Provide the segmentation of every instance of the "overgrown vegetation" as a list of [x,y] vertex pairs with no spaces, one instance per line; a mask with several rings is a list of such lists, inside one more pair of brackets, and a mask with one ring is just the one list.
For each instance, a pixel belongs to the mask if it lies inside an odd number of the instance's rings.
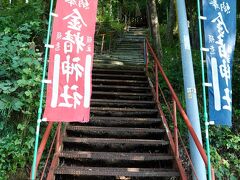
[[[215,169],[217,178],[222,179],[237,179],[240,175],[239,167],[240,163],[239,159],[240,159],[239,153],[240,147],[240,125],[239,127],[240,108],[239,104],[240,100],[239,90],[240,88],[239,84],[240,70],[239,59],[240,61],[240,54],[237,50],[240,44],[240,39],[238,38],[236,44],[236,48],[233,66],[233,82],[232,80],[233,88],[233,128],[223,127],[210,126],[210,134],[211,156],[213,165]],[[183,76],[182,77],[181,59],[180,48],[177,33],[174,37],[175,44],[171,44],[167,41],[166,32],[166,25],[163,21],[160,26],[160,30],[163,44],[164,60],[162,61],[162,65],[170,81],[173,85],[175,90],[182,101],[180,102],[184,103]],[[198,49],[193,48],[192,52],[195,77],[198,99],[200,115],[201,124],[203,137],[203,141],[205,141],[205,136],[203,114],[203,107],[202,86],[200,54]],[[185,125],[180,123],[180,129],[184,129]],[[184,140],[188,141],[187,136],[189,134],[185,133],[186,139]],[[239,37],[240,32],[238,28],[238,37]],[[240,23],[240,19],[238,19],[238,26]],[[190,26],[190,31],[192,30]]]
[[[239,106],[239,101],[235,100],[233,104],[233,124],[234,122],[233,128],[222,127],[210,126],[210,134],[211,156],[212,162],[215,169],[217,178],[222,179],[237,179],[240,175],[239,167],[240,163],[239,159],[240,159],[239,153],[240,149],[240,140],[239,123],[238,125],[240,115]],[[178,47],[175,49],[163,45],[164,55],[166,60],[162,62],[163,67],[178,96],[183,104],[184,106],[184,95],[182,73],[181,65],[181,61]],[[195,72],[195,76],[199,107],[201,124],[202,129],[203,141],[205,141],[204,123],[203,114],[202,86],[200,60],[199,51],[193,51],[193,59]],[[239,70],[239,60],[236,59],[240,56],[236,55],[234,66],[234,75],[238,74]],[[237,78],[233,78],[233,86],[238,89],[240,88],[238,84],[239,81],[236,81]],[[239,99],[239,93],[236,89],[233,93],[233,98]],[[179,122],[179,130],[186,130],[184,123]],[[181,131],[183,136],[185,134],[185,141],[188,142],[188,132]],[[178,119],[181,121],[179,116]]]
[[[0,2],[0,110],[0,179],[26,179],[31,166],[32,160],[36,121],[36,115],[38,107],[38,96],[41,82],[43,44],[45,36],[49,5],[47,1],[35,0],[26,5],[25,0],[15,1],[10,5],[8,0],[4,0]],[[239,122],[240,118],[240,109],[239,105],[240,99],[239,89],[240,73],[240,53],[236,51],[235,56],[233,72],[233,128],[210,127],[210,132],[212,161],[216,170],[216,174],[219,179],[237,179],[240,175],[240,127]],[[114,32],[113,37],[119,36],[126,25],[125,23],[131,23],[131,17],[140,16],[145,18],[146,6],[146,0],[137,1],[117,0],[107,1],[99,0],[98,15],[98,34],[105,33]],[[174,28],[172,32],[173,38],[172,42],[168,41],[167,29],[170,15],[168,15],[171,1],[158,0],[158,15],[160,24],[160,30],[162,41],[164,59],[162,64],[169,78],[181,100],[183,100],[183,82],[181,68],[180,46],[178,40],[176,20],[174,20]],[[193,55],[196,83],[198,93],[200,113],[202,118],[202,88],[199,52],[197,46],[196,26],[190,26],[191,37],[191,41],[195,49]],[[190,25],[196,24],[196,2],[187,0],[188,12],[190,19]],[[240,36],[239,31],[240,19],[238,19],[238,38],[236,50],[240,47]],[[180,122],[180,128],[184,129]],[[110,43],[109,38],[106,43]],[[201,126],[204,127],[203,121]]]
[[42,39],[43,32],[42,28],[43,22],[41,16],[43,13],[40,1],[28,4],[20,3],[11,6],[3,4],[5,10],[1,10],[0,25],[0,55],[1,59],[0,64],[0,142],[0,179],[26,179],[31,165],[35,131],[35,122],[39,96],[38,98],[42,68],[42,52],[40,52],[41,47],[38,47],[39,39]]

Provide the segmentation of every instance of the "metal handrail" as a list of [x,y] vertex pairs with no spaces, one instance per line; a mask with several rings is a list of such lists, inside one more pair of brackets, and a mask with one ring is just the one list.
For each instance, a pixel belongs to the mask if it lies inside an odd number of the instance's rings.
[[196,180],[198,180],[198,177],[197,177],[195,169],[191,160],[191,158],[184,143],[181,135],[179,130],[177,130],[178,136],[182,145],[184,151],[186,156],[187,156],[188,159],[190,163],[190,165],[193,171],[194,177],[195,175]]
[[[56,131],[54,136],[50,147],[49,150],[47,158],[45,162],[44,169],[43,167],[42,174],[40,180],[43,180],[47,167],[49,161],[53,148],[53,146],[57,137],[58,133],[58,131]],[[60,126],[60,124],[57,125]]]
[[179,149],[179,142],[178,140],[179,138],[181,143],[186,156],[189,161],[194,175],[196,179],[197,180],[198,180],[198,178],[189,154],[185,145],[182,139],[182,137],[178,128],[177,120],[176,103],[173,98],[173,101],[172,99],[173,107],[173,113],[170,108],[170,103],[168,103],[166,98],[164,94],[160,85],[158,86],[161,93],[161,95],[166,106],[167,106],[167,110],[171,117],[173,121],[174,129],[173,127],[174,135],[175,148],[176,156],[178,157],[180,156]]
[[[145,48],[146,54],[145,52],[146,57],[144,58],[146,58],[145,63],[146,61],[146,71],[148,71],[148,67],[149,61],[148,56],[149,50],[153,58],[155,66],[155,78],[158,80],[158,73],[159,71],[161,75],[166,83],[174,101],[176,102],[176,106],[184,121],[187,127],[200,154],[207,168],[208,164],[207,157],[205,151],[196,134],[187,115],[182,106],[173,88],[164,71],[156,55],[147,38],[146,37],[145,44],[146,42]],[[159,102],[158,97],[158,81],[157,82],[156,80],[156,101]],[[212,167],[212,174],[214,180],[214,170]],[[172,151],[175,153],[175,150]]]
[[[45,131],[40,144],[37,152],[36,164],[35,173],[35,177],[34,179],[36,179],[36,176],[38,168],[39,165],[42,157],[42,155],[46,147],[46,145],[49,139],[51,131],[52,131],[53,127],[53,122],[49,122],[47,127]],[[51,144],[56,144],[55,153],[59,151],[60,143],[60,138],[59,138],[61,134],[61,123],[58,123],[58,126],[56,130],[54,138],[53,139]],[[31,176],[30,179],[34,180],[33,179]],[[30,177],[32,173],[31,171],[30,175]],[[48,163],[48,161],[44,162],[47,163]],[[56,135],[57,138],[55,138]],[[51,151],[51,146],[50,149]]]

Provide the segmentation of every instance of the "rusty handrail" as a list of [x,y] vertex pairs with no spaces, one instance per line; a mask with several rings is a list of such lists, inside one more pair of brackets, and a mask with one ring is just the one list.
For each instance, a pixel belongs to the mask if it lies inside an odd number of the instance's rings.
[[[173,110],[171,112],[169,105],[163,92],[160,86],[159,84],[158,86],[165,104],[167,107],[168,112],[170,115],[173,121],[173,131],[174,137],[173,135],[175,147],[175,156],[179,158],[180,157],[179,150],[179,143],[178,139],[180,139],[180,141],[183,147],[183,149],[190,163],[191,167],[193,171],[194,176],[198,179],[196,172],[193,165],[189,154],[182,139],[178,128],[177,119],[177,109],[175,100],[172,97],[172,106]],[[157,91],[156,94],[157,96]]]
[[[42,157],[43,151],[44,151],[48,140],[53,126],[53,122],[49,122],[42,138],[42,140],[39,146],[37,155],[36,168],[35,172],[37,172],[38,167]],[[61,132],[61,123],[59,123],[57,128],[56,130],[56,134],[57,138],[55,139],[54,137],[52,144],[55,140],[56,142],[56,151],[59,150],[60,144],[59,140],[60,141],[59,137]],[[30,180],[31,178],[31,174],[33,173],[30,173]]]
[[[46,179],[48,180],[52,180],[54,177],[54,171],[58,163],[59,154],[61,149],[62,138],[63,134],[61,134],[62,123],[59,123],[57,129],[56,128],[57,134],[55,148],[55,152],[50,166],[48,174]],[[63,131],[64,133],[66,129],[64,129]]]
[[184,143],[181,135],[179,131],[180,130],[177,130],[177,134],[180,136],[178,136],[182,145],[184,151],[186,156],[187,156],[188,159],[190,163],[190,165],[193,171],[193,173],[197,180],[198,180],[198,177],[197,177],[195,169],[191,160],[190,156]]
[[[193,128],[189,119],[182,106],[173,88],[164,71],[161,66],[159,61],[156,55],[147,38],[146,39],[146,46],[147,54],[149,49],[153,57],[155,64],[158,68],[158,69],[162,76],[165,81],[166,82],[173,99],[176,103],[178,110],[180,113],[191,135],[203,160],[207,168],[208,164],[207,157],[205,151],[196,134]],[[146,69],[147,70],[149,59],[146,57],[147,58]],[[214,174],[214,170],[212,167],[212,174]],[[214,177],[213,178],[214,180]]]
[[[50,156],[52,152],[54,143],[56,138],[57,138],[58,132],[59,131],[56,131],[54,136],[53,139],[53,140],[50,147],[47,158],[45,162],[45,166],[44,166],[40,180],[43,180],[45,172],[47,168],[48,163],[50,158]],[[57,125],[60,126],[60,124]]]
[[[36,168],[35,172],[37,172],[38,167],[42,156],[44,150],[48,139],[50,135],[51,130],[53,125],[53,122],[49,122],[44,134],[42,138],[42,140],[39,146],[37,155]],[[31,171],[30,175],[30,177],[32,173]],[[31,180],[31,177],[30,178]]]

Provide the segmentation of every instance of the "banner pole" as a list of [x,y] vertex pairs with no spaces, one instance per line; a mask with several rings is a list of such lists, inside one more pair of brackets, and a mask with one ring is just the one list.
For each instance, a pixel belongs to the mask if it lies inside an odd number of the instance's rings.
[[[31,172],[31,180],[34,180],[36,175],[36,164],[38,148],[39,140],[39,134],[41,122],[42,114],[43,99],[44,95],[45,84],[44,81],[46,76],[47,62],[48,57],[49,47],[46,46],[45,48],[44,63],[42,78],[41,87],[40,100],[38,112],[37,124],[36,133],[35,141],[34,152],[34,157]],[[52,19],[53,1],[54,0],[51,0],[50,7],[49,19],[48,24],[48,29],[47,36],[46,45],[48,45],[50,41],[51,28],[52,20]]]
[[207,105],[206,95],[205,80],[204,60],[203,51],[202,52],[203,47],[202,30],[201,19],[201,15],[200,0],[197,0],[198,10],[198,17],[199,31],[200,49],[201,62],[202,80],[203,99],[204,115],[205,129],[206,147],[208,163],[207,165],[208,177],[209,180],[212,180],[211,173],[211,169],[210,152],[209,134],[209,124],[208,120]]

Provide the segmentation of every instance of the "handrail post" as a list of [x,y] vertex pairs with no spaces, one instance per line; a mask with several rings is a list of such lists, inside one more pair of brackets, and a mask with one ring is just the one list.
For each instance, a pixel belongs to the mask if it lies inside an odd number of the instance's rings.
[[146,66],[145,69],[146,67],[146,72],[148,72],[148,65],[149,61],[148,52],[147,42],[145,41],[147,41],[145,38],[144,45],[144,49],[146,61],[145,59]]
[[[39,146],[37,154],[35,169],[35,172],[37,172],[38,166],[39,164],[44,150],[48,139],[53,125],[53,122],[49,122],[47,127],[42,138],[42,140]],[[33,172],[29,173],[32,174],[32,173]]]
[[54,175],[54,169],[56,166],[58,161],[59,151],[60,153],[61,135],[61,127],[62,123],[59,123],[57,128],[56,131],[57,131],[56,144],[55,154],[54,155],[50,166],[48,175],[47,176],[47,180],[52,180]]
[[178,130],[177,117],[176,102],[172,96],[173,102],[173,116],[174,130],[174,134],[175,148],[176,155],[177,159],[179,157],[178,138]]
[[57,132],[56,145],[56,152],[57,154],[60,150],[60,145],[61,141],[60,143],[61,133],[61,127],[62,123],[60,121],[57,128]]
[[101,34],[102,36],[101,51],[101,55],[103,53],[104,43],[105,38],[105,34]]
[[156,98],[157,102],[159,102],[159,98],[158,85],[159,85],[158,78],[158,67],[156,63],[155,64],[155,87],[156,85],[155,89],[156,93]]
[[212,180],[215,180],[215,173],[213,168],[211,166],[211,176]]
[[147,51],[146,47],[147,49],[146,44],[146,39],[145,37],[143,44],[143,48],[144,58],[144,62],[146,66],[146,57]]
[[110,34],[109,37],[110,35],[109,40],[109,52],[111,52],[111,46],[113,34],[115,32],[111,31],[110,30]]

